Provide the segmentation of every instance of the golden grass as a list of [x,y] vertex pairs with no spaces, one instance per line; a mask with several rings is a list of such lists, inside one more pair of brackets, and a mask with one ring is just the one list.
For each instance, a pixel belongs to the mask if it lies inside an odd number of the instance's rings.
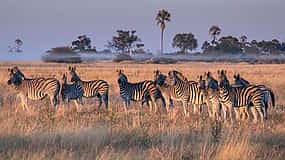
[[[164,65],[102,62],[93,64],[81,64],[76,67],[84,80],[95,79],[105,79],[110,85],[109,103],[112,111],[103,110],[99,113],[94,100],[85,100],[84,111],[76,112],[75,107],[68,108],[52,111],[48,100],[41,102],[29,102],[31,108],[29,112],[20,110],[15,114],[15,108],[21,106],[13,89],[7,86],[7,68],[17,64],[27,77],[55,77],[60,79],[62,73],[67,72],[68,64],[59,64],[34,62],[28,63],[7,63],[0,63],[0,155],[1,159],[111,159],[226,159],[284,159],[285,153],[285,109],[283,105],[285,100],[285,80],[283,76],[285,72],[285,65],[257,65],[222,63],[183,63]],[[217,122],[211,122],[206,115],[200,116],[192,114],[188,118],[184,117],[179,102],[168,116],[160,105],[158,113],[149,113],[147,106],[141,108],[139,103],[131,103],[132,108],[128,113],[124,112],[122,102],[118,95],[117,75],[115,71],[119,68],[124,69],[130,81],[138,81],[146,79],[153,79],[153,69],[161,69],[165,74],[168,70],[175,69],[181,71],[191,80],[197,80],[197,76],[207,71],[215,72],[219,69],[228,69],[229,79],[236,71],[250,81],[259,84],[264,84],[272,88],[276,94],[277,104],[276,108],[270,109],[269,118],[263,125],[256,125],[248,122],[232,124]]]

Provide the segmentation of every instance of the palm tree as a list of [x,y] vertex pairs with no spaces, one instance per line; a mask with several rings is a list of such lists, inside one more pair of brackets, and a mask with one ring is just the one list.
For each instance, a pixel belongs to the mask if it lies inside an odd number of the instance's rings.
[[247,36],[243,35],[240,37],[240,39],[241,47],[243,51],[243,54],[245,52],[245,48],[247,43]]
[[243,35],[240,37],[240,42],[244,44],[245,43],[247,42],[247,36]]
[[170,14],[167,10],[163,9],[161,11],[160,9],[157,15],[155,21],[156,19],[157,25],[160,25],[161,31],[161,54],[163,54],[163,39],[164,31],[166,26],[166,22],[169,22],[170,20],[171,15]]
[[211,26],[209,30],[209,34],[213,37],[213,39],[211,43],[214,44],[216,41],[217,36],[220,35],[221,31],[221,29],[216,25],[212,25],[214,26]]

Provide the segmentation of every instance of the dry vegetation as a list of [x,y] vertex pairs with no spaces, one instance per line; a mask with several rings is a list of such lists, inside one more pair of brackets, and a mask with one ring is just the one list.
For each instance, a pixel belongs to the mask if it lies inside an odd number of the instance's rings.
[[[281,104],[285,104],[285,65],[259,65],[215,63],[182,63],[167,65],[139,64],[127,63],[122,64],[112,63],[81,64],[77,67],[82,79],[104,79],[110,83],[110,105],[112,111],[102,110],[99,114],[93,100],[85,101],[84,111],[76,112],[75,107],[67,108],[60,107],[56,112],[52,111],[48,100],[43,102],[29,101],[31,108],[29,112],[20,110],[15,114],[15,108],[21,106],[12,89],[7,86],[7,67],[17,65],[29,77],[54,77],[61,78],[60,73],[66,72],[68,65],[62,64],[46,64],[34,62],[36,63],[0,63],[0,70],[0,155],[1,159],[111,159],[229,159],[284,159],[285,153],[285,107]],[[122,102],[118,95],[117,77],[115,71],[118,67],[124,69],[130,81],[137,81],[145,79],[153,79],[153,69],[159,69],[166,73],[170,69],[176,69],[183,72],[192,80],[196,80],[198,75],[208,70],[214,72],[218,69],[227,69],[231,78],[235,71],[240,73],[249,80],[256,83],[270,86],[276,94],[277,104],[276,108],[270,109],[269,118],[263,125],[256,125],[248,122],[231,124],[210,121],[204,112],[203,116],[191,115],[184,119],[179,103],[168,116],[160,105],[159,113],[149,113],[147,107],[141,108],[139,103],[132,103],[132,110],[128,113],[124,113]]]

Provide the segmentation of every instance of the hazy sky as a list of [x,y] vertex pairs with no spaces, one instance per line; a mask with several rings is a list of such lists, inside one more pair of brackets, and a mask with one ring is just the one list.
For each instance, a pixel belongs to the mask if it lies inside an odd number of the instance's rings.
[[208,30],[209,26],[216,24],[220,26],[222,30],[222,35],[230,35],[239,36],[242,34],[246,34],[250,40],[255,39],[266,39],[270,40],[276,38],[285,41],[285,23],[284,19],[285,11],[285,0],[194,0],[110,0],[0,0],[0,52],[7,52],[7,46],[12,43],[17,36],[24,40],[24,47],[25,51],[42,53],[52,47],[67,45],[80,34],[86,34],[90,36],[99,50],[104,49],[107,42],[114,34],[117,29],[136,29],[138,34],[144,42],[147,48],[155,52],[159,49],[160,41],[160,31],[154,20],[156,14],[159,9],[164,8],[170,11],[172,15],[172,21],[167,24],[165,36],[165,51],[173,51],[171,44],[173,36],[178,32],[192,32],[199,40],[199,48],[203,41],[209,39]]

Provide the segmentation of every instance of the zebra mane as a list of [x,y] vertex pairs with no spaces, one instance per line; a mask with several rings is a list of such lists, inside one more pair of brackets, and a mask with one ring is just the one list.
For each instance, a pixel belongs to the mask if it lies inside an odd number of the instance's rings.
[[189,80],[182,74],[182,73],[175,70],[172,71],[175,76],[176,74],[176,77],[183,81],[185,81],[185,82]]
[[239,83],[241,85],[246,85],[250,84],[250,82],[241,77],[240,74],[235,74],[234,77],[235,84]]

